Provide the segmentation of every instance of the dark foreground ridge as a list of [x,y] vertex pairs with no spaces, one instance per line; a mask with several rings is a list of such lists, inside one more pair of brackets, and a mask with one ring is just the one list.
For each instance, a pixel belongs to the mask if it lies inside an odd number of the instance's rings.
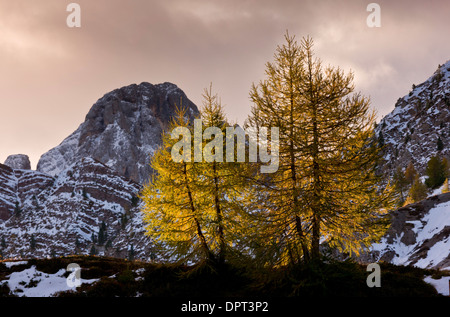
[[[438,297],[436,289],[422,280],[427,276],[438,278],[449,272],[423,269],[380,263],[381,273],[381,287],[368,288],[366,280],[370,273],[366,271],[366,266],[350,261],[321,263],[273,269],[258,269],[240,268],[228,265],[218,267],[202,264],[192,266],[159,264],[106,257],[88,256],[72,256],[47,259],[33,259],[14,263],[0,263],[0,297],[13,297],[22,296],[29,289],[38,287],[40,283],[45,283],[44,276],[59,273],[64,277],[69,277],[70,272],[65,270],[70,263],[77,263],[81,269],[81,280],[96,280],[90,283],[84,283],[79,287],[53,294],[57,297],[147,297],[162,298],[166,297],[182,299],[187,298],[281,298],[314,297]],[[17,285],[21,286],[11,290],[7,283],[12,273],[24,271],[31,268],[36,272],[32,279]]]

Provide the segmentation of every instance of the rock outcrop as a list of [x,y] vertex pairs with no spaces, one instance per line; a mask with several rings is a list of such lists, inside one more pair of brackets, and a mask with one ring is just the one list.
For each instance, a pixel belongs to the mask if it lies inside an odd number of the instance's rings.
[[31,164],[28,156],[23,154],[15,154],[17,155],[12,155],[8,156],[4,163],[4,165],[6,165],[13,169],[31,170]]

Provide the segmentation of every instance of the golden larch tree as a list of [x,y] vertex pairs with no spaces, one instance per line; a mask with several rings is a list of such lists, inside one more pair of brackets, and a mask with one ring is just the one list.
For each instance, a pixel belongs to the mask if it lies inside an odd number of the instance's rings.
[[250,95],[254,105],[246,125],[256,128],[278,126],[280,131],[279,158],[279,169],[261,188],[266,208],[261,208],[261,221],[265,229],[261,231],[271,250],[275,250],[280,263],[304,261],[320,258],[320,244],[338,248],[342,251],[355,253],[380,238],[386,228],[385,215],[394,202],[392,188],[380,188],[381,181],[375,174],[375,168],[380,155],[377,141],[373,130],[375,114],[370,108],[369,99],[354,91],[353,74],[345,74],[340,68],[322,66],[322,62],[314,56],[312,38],[304,38],[299,45],[293,36],[286,34],[286,44],[277,47],[274,63],[267,63],[265,80],[253,86]]

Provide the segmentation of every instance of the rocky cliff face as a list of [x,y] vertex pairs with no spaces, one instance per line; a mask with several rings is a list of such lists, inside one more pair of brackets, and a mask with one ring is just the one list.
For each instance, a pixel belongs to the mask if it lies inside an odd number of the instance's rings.
[[137,195],[140,189],[140,185],[120,175],[105,165],[90,158],[85,158],[73,164],[55,177],[35,171],[17,171],[0,164],[0,179],[7,181],[8,186],[1,186],[0,198],[3,214],[0,223],[0,250],[4,258],[19,257],[46,257],[61,255],[99,253],[112,256],[127,257],[132,249],[135,258],[149,259],[151,255],[151,242],[145,237]]
[[404,168],[412,161],[417,171],[423,175],[428,160],[434,155],[438,154],[450,158],[450,60],[445,65],[440,65],[434,74],[427,80],[421,84],[412,86],[410,93],[398,100],[393,111],[381,120],[376,129],[377,136],[385,148],[383,152],[384,162],[381,166],[381,172],[386,176],[391,176],[398,166]]
[[56,175],[73,163],[85,157],[91,157],[108,166],[119,174],[141,184],[146,182],[151,172],[149,164],[150,157],[161,142],[161,132],[166,129],[177,106],[187,107],[189,115],[194,116],[198,114],[198,109],[176,85],[169,83],[154,85],[147,83],[142,83],[138,85],[132,85],[120,88],[106,94],[95,103],[87,115],[85,122],[80,125],[78,129],[59,145],[43,155],[38,162],[37,170],[52,175]]

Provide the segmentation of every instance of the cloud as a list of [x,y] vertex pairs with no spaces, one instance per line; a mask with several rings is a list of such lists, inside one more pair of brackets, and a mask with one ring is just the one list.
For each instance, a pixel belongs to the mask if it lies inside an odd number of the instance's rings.
[[81,5],[82,28],[72,30],[66,26],[66,2],[58,0],[34,1],[16,0],[0,2],[0,83],[2,91],[0,134],[9,136],[0,140],[0,163],[10,154],[21,151],[31,156],[34,165],[42,153],[59,143],[81,123],[92,104],[106,92],[125,85],[147,81],[153,83],[168,81],[178,84],[197,105],[201,105],[201,93],[211,82],[223,101],[230,120],[241,122],[246,118],[251,106],[248,95],[251,84],[264,78],[265,63],[272,60],[277,45],[282,44],[286,30],[299,38],[309,35],[315,39],[315,52],[324,62],[354,72],[356,88],[372,98],[372,104],[381,116],[392,110],[397,99],[407,93],[413,83],[418,84],[432,74],[438,65],[449,59],[450,45],[446,38],[450,23],[446,16],[450,8],[450,3],[439,1],[375,1],[381,5],[381,28],[368,28],[366,24],[368,2],[357,0],[330,0],[314,1],[282,0],[278,1],[264,0],[173,0],[169,1],[143,0],[73,0]]

